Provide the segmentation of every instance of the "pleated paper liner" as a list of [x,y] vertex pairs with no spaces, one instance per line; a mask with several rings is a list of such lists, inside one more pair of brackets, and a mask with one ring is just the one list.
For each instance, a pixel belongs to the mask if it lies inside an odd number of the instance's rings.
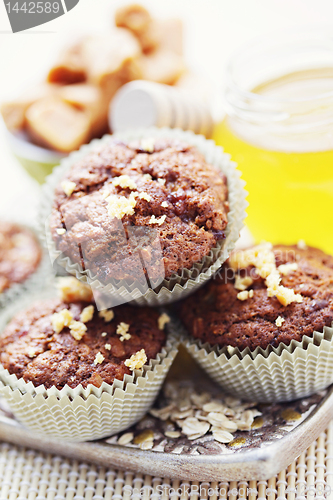
[[37,238],[42,251],[41,259],[35,271],[25,280],[21,283],[15,283],[2,293],[0,293],[0,313],[11,304],[23,297],[32,290],[40,290],[44,288],[46,284],[50,282],[53,276],[52,269],[50,262],[50,258],[42,243],[38,237],[38,232],[34,226],[23,223],[14,219],[1,219],[11,223],[16,224],[33,232]]
[[[240,399],[270,403],[288,401],[309,396],[327,387],[333,383],[333,324],[332,327],[324,327],[323,332],[314,331],[312,337],[304,335],[301,341],[292,340],[289,346],[281,343],[277,348],[270,346],[265,349],[258,347],[252,352],[247,348],[241,352],[238,348],[229,347],[219,348],[188,336],[184,342],[186,348],[194,359],[208,374],[215,381],[228,393]],[[184,334],[185,329],[177,322],[177,332]]]
[[217,245],[201,262],[195,263],[191,269],[183,269],[181,273],[173,275],[170,279],[164,279],[157,288],[153,289],[136,282],[130,284],[123,280],[104,285],[88,270],[83,271],[80,265],[73,262],[56,249],[50,233],[48,219],[51,213],[55,189],[59,184],[66,173],[74,163],[91,151],[97,149],[110,140],[110,136],[106,136],[102,139],[93,141],[88,145],[83,146],[78,152],[73,153],[63,160],[48,178],[44,187],[39,217],[41,235],[46,243],[52,262],[56,261],[68,272],[110,298],[109,307],[121,303],[131,301],[139,305],[157,306],[173,302],[188,295],[207,281],[218,270],[234,248],[246,215],[245,210],[247,206],[245,184],[240,178],[240,172],[236,169],[236,165],[230,161],[230,156],[224,153],[221,147],[217,147],[213,141],[207,140],[202,136],[176,129],[161,128],[163,129],[149,128],[114,135],[114,137],[126,141],[148,138],[169,137],[182,140],[195,146],[204,154],[206,161],[221,169],[226,176],[228,181],[230,211],[228,215],[228,224],[225,232],[226,238]]
[[[14,415],[24,426],[33,431],[42,433],[53,438],[65,439],[69,441],[85,441],[99,439],[119,432],[129,427],[142,418],[152,405],[160,389],[178,351],[179,339],[178,334],[172,333],[167,336],[167,342],[159,354],[140,370],[136,370],[130,375],[126,374],[123,380],[116,380],[111,385],[103,382],[99,389],[90,383],[86,389],[80,385],[73,389],[67,386],[59,390],[55,387],[46,389],[43,385],[36,387],[30,382],[26,383],[22,378],[18,379],[15,374],[11,374],[0,365],[0,393],[7,401]],[[27,307],[36,300],[54,296],[54,291],[40,295],[36,294],[2,314],[0,320],[0,331],[17,312]]]

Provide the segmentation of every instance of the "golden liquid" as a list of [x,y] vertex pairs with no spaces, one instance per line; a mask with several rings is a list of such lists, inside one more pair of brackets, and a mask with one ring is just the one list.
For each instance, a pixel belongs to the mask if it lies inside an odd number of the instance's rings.
[[[312,152],[297,152],[271,151],[251,144],[234,134],[226,118],[222,123],[216,126],[214,136],[216,143],[222,146],[226,152],[231,154],[232,159],[237,162],[243,178],[247,184],[249,206],[247,210],[248,215],[246,222],[256,241],[266,240],[275,243],[295,243],[301,239],[309,245],[318,247],[333,255],[333,150]],[[260,94],[297,96],[311,94],[314,89],[333,90],[333,70],[325,71],[312,80],[309,74],[300,73],[281,78],[255,89]]]

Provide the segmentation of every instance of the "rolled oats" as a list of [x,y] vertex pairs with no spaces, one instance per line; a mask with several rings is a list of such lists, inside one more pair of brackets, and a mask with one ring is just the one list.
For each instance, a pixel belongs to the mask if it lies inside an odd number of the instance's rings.
[[[259,411],[253,407],[257,403],[253,402],[243,402],[230,396],[221,396],[221,399],[212,398],[211,394],[204,392],[198,394],[192,386],[183,387],[178,383],[173,381],[166,384],[163,391],[167,402],[166,406],[158,409],[154,408],[149,411],[151,415],[163,421],[170,421],[174,423],[189,440],[195,440],[211,433],[215,440],[221,443],[228,443],[234,440],[234,434],[237,430],[246,431],[250,431],[255,417],[261,415]],[[166,429],[163,434],[167,437],[179,437],[176,432],[180,433],[179,429]]]
[[133,439],[134,438],[134,434],[132,432],[128,432],[122,435],[118,438],[117,444],[121,445],[125,445],[130,443]]
[[173,438],[177,438],[181,436],[181,432],[179,431],[165,431],[165,433],[164,433],[166,437]]
[[208,422],[199,421],[199,420],[194,417],[189,417],[184,420],[182,428],[182,433],[188,436],[189,439],[192,440],[205,435],[209,430],[210,426]]
[[234,438],[234,436],[229,432],[225,430],[217,429],[218,430],[213,430],[212,433],[215,440],[221,443],[225,443],[226,444],[231,442]]

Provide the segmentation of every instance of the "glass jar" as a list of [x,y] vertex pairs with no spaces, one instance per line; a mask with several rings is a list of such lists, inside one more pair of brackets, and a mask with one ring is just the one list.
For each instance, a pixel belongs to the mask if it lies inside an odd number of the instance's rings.
[[247,184],[249,206],[247,224],[255,239],[291,244],[301,239],[307,243],[333,254],[333,31],[317,30],[282,33],[269,39],[258,40],[239,51],[231,60],[227,69],[227,84],[225,92],[226,118],[216,127],[214,138],[237,163]]

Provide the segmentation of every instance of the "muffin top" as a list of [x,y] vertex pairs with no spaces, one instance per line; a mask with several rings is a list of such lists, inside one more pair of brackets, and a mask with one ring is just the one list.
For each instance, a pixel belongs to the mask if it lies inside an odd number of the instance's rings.
[[54,386],[60,389],[67,385],[73,389],[80,384],[85,388],[90,384],[100,387],[103,381],[111,385],[115,379],[122,380],[125,374],[130,374],[135,369],[140,369],[160,352],[167,338],[163,330],[168,318],[165,314],[161,315],[153,309],[124,306],[98,312],[94,304],[82,301],[69,303],[55,298],[39,302],[14,317],[0,337],[0,362],[5,369],[35,386],[43,385],[47,388]]
[[51,221],[51,232],[57,248],[84,269],[88,269],[105,285],[112,279],[146,280],[147,276],[152,281],[169,277],[185,268],[191,268],[195,262],[201,261],[225,236],[224,232],[227,225],[228,203],[228,192],[226,178],[218,169],[207,163],[203,155],[193,146],[174,139],[148,139],[127,143],[111,139],[97,151],[92,152],[73,165],[65,178],[56,189]]
[[14,283],[20,283],[24,281],[36,270],[41,259],[41,249],[37,239],[31,230],[13,223],[0,221],[0,293],[11,287]]
[[322,332],[324,326],[331,326],[333,321],[333,258],[314,248],[300,248],[293,246],[263,244],[256,247],[234,252],[209,284],[184,301],[181,307],[181,317],[189,332],[195,337],[212,345],[237,347],[242,350],[248,347],[252,350],[259,346],[264,349],[270,345],[277,347],[281,342],[287,345],[294,339],[300,341],[303,335],[312,336],[314,330]]

